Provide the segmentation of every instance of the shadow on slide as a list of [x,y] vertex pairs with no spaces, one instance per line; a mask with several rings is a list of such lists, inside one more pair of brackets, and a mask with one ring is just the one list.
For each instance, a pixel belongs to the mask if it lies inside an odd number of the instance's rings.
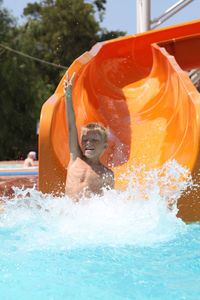
[[[126,172],[127,168],[138,163],[145,165],[147,169],[159,167],[170,159],[175,159],[180,165],[185,166],[191,171],[197,169],[197,159],[199,148],[200,114],[200,96],[185,71],[200,67],[200,20],[192,22],[182,24],[161,29],[115,39],[96,44],[90,51],[85,53],[74,61],[68,69],[70,76],[76,71],[73,93],[74,105],[78,131],[82,125],[91,122],[101,122],[108,128],[109,138],[109,146],[102,158],[102,162],[112,168],[115,174],[117,188],[123,189],[128,183],[120,179],[120,175]],[[65,111],[65,104],[63,92],[63,77],[54,93],[43,105],[40,122],[39,145],[39,188],[42,192],[58,194],[64,191],[66,175],[66,169],[69,161],[68,134]],[[179,216],[186,221],[193,221],[200,220],[200,199],[189,197],[192,199],[180,198],[179,203]]]

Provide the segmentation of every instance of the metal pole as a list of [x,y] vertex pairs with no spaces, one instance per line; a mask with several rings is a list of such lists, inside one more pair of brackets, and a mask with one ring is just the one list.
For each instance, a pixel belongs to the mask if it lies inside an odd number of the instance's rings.
[[[195,0],[184,0],[180,1],[171,7],[165,12],[160,16],[151,21],[151,24],[157,23],[153,26],[151,26],[151,29],[153,29],[157,27],[163,23],[171,17],[177,13],[189,4]],[[183,6],[180,6],[181,5]],[[179,6],[181,7],[178,7]]]
[[150,30],[150,14],[151,0],[137,0],[137,33],[138,33]]

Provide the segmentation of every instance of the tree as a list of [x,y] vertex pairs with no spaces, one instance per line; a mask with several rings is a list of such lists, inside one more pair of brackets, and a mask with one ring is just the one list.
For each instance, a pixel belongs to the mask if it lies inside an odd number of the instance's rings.
[[124,34],[123,32],[115,31],[110,32],[105,29],[101,28],[99,23],[95,18],[97,12],[101,19],[105,10],[106,0],[97,0],[87,4],[84,0],[43,0],[38,3],[29,3],[24,10],[24,16],[28,19],[24,26],[18,25],[8,11],[0,8],[1,44],[27,54],[33,57],[67,67],[65,69],[57,68],[51,66],[20,55],[12,52],[5,48],[0,48],[0,60],[1,64],[0,73],[1,78],[0,85],[0,99],[1,103],[0,118],[1,122],[0,135],[0,160],[13,159],[17,159],[21,152],[26,152],[30,150],[31,145],[35,145],[36,133],[36,123],[39,117],[42,104],[46,101],[53,92],[67,68],[74,60],[84,52],[88,50],[97,42],[103,39],[114,38]]
[[[124,34],[124,32],[118,31],[113,31],[110,33],[104,29],[101,28],[95,17],[95,6],[100,13],[105,11],[105,6],[106,0],[96,0],[93,4],[85,3],[84,0],[44,0],[39,3],[28,4],[28,5],[24,10],[24,15],[29,17],[30,25],[33,30],[33,20],[37,28],[37,33],[35,37],[37,41],[38,56],[44,59],[67,67],[79,56],[84,52],[88,50],[97,42],[110,37],[114,38]],[[44,66],[44,72],[48,71],[51,83],[56,83],[60,80],[60,75],[57,70],[48,68]]]
[[[13,53],[4,48],[1,47],[0,58],[1,67],[0,70],[0,99],[1,103],[0,118],[1,122],[0,131],[0,160],[14,159],[18,159],[18,154],[27,150],[30,144],[35,144],[36,132],[36,120],[39,119],[41,105],[48,95],[47,95],[44,82],[39,73],[35,62]],[[7,10],[1,8],[0,13],[1,35],[1,45],[5,47],[8,43],[10,47],[16,48],[20,45],[23,49],[23,39],[19,39],[23,29],[16,27],[15,23]]]

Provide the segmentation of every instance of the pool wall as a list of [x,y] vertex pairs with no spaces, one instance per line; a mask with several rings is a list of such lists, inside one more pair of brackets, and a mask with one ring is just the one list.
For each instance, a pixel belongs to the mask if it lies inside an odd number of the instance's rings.
[[[14,193],[13,186],[21,188],[32,188],[35,186],[36,190],[38,186],[38,161],[35,161],[35,165],[34,167],[26,168],[23,166],[24,161],[1,161],[0,164],[1,168],[0,169],[0,197],[6,196],[7,197],[12,197]],[[19,165],[19,168],[12,168],[14,169],[6,167],[9,165]],[[5,168],[2,167],[5,166]],[[20,167],[21,164],[21,169]]]

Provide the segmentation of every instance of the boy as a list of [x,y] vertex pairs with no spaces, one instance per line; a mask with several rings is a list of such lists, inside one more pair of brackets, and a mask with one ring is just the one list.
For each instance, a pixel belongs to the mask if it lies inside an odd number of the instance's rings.
[[101,195],[103,194],[103,188],[113,189],[114,185],[114,175],[112,171],[100,163],[100,157],[107,147],[107,135],[105,127],[98,123],[91,123],[82,127],[81,134],[81,147],[79,146],[78,137],[73,106],[72,94],[72,90],[75,72],[70,80],[68,72],[67,73],[67,78],[64,82],[64,90],[66,105],[66,109],[68,129],[70,156],[70,161],[68,167],[65,192],[67,195],[77,201],[83,196],[90,197],[94,194]]

